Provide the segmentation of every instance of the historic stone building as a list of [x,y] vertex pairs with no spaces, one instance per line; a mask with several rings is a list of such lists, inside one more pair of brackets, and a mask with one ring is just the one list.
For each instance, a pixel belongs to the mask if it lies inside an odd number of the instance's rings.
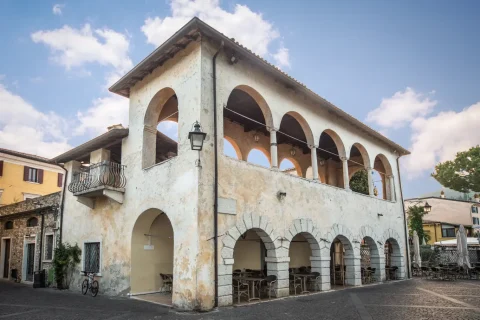
[[[182,28],[109,89],[129,99],[129,127],[114,126],[106,133],[54,159],[58,163],[64,163],[68,173],[64,213],[64,241],[79,244],[83,249],[81,269],[99,274],[101,292],[114,295],[136,295],[154,293],[166,289],[161,274],[171,274],[173,279],[172,300],[174,307],[185,310],[210,310],[216,305],[233,304],[232,273],[234,269],[259,269],[277,277],[275,292],[278,297],[289,295],[289,269],[307,265],[320,274],[319,288],[327,291],[335,282],[335,270],[344,270],[343,285],[361,285],[361,243],[370,246],[370,260],[380,280],[385,278],[385,262],[397,266],[399,278],[407,277],[406,228],[399,173],[398,158],[409,153],[405,149],[363,124],[237,43],[195,18]],[[355,193],[349,189],[350,178],[358,170],[368,171],[368,194]],[[188,134],[197,120],[206,136],[202,151],[192,151]],[[178,142],[157,131],[157,125],[165,120],[178,123]],[[252,149],[261,151],[268,159],[270,167],[266,168],[248,162]],[[297,176],[279,170],[279,164],[285,157],[294,164]],[[381,175],[381,198],[375,196],[371,172]],[[236,159],[224,155],[222,151],[227,140],[235,149]],[[79,271],[73,284],[80,284],[81,276]],[[383,254],[385,245],[389,248],[388,255]]]
[[0,207],[0,278],[28,282],[33,281],[34,272],[44,269],[48,271],[51,267],[52,263],[54,250],[57,240],[60,235],[60,223],[59,210],[60,206],[61,192],[57,192],[51,194]]

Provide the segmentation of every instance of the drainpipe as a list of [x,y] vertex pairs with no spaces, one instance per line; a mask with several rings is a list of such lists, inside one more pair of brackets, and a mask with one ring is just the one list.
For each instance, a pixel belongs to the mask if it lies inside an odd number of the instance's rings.
[[224,46],[224,42],[222,40],[220,47],[214,55],[212,59],[213,70],[212,74],[213,84],[213,101],[214,133],[214,256],[215,290],[215,297],[214,308],[218,307],[218,150],[217,143],[218,145],[217,132],[217,108],[216,85],[216,59],[218,55]]
[[63,243],[62,242],[62,238],[63,222],[63,216],[65,197],[66,187],[68,172],[69,171],[65,168],[63,168],[65,172],[63,184],[62,189],[61,199],[60,212],[60,221],[59,240],[59,244]]
[[399,158],[398,156],[396,160],[397,166],[397,170],[399,179],[400,193],[400,199],[402,204],[404,217],[404,228],[406,251],[406,262],[407,262],[406,266],[408,277],[409,278],[411,278],[410,265],[409,247],[407,229],[407,221],[405,207],[403,196],[403,192],[402,187],[400,171]]
[[41,271],[42,262],[43,246],[44,227],[44,213],[42,213],[41,216],[41,225],[40,242],[40,255],[39,260],[38,271]]

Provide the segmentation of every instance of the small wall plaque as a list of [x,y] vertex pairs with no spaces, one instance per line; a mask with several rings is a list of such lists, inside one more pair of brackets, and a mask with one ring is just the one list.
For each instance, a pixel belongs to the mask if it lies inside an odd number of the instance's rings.
[[154,250],[154,245],[144,245],[144,250]]
[[236,200],[234,199],[222,198],[218,198],[218,212],[220,213],[227,214],[236,215]]

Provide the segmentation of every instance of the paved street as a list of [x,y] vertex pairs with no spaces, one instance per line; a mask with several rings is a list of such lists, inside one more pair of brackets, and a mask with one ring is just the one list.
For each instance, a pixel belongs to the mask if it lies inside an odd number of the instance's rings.
[[152,319],[191,319],[195,320],[220,319],[374,319],[380,320],[421,319],[449,320],[462,319],[480,319],[480,281],[466,281],[446,282],[415,279],[414,280],[392,283],[284,299],[240,307],[221,308],[217,311],[203,314],[179,313],[172,310],[155,304],[124,298],[110,298],[100,295],[95,298],[71,292],[62,292],[50,289],[37,289],[4,281],[0,281],[0,319]]

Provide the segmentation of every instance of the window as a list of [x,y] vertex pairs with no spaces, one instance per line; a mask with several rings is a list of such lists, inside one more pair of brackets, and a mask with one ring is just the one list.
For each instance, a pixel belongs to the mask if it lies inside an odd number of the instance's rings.
[[51,261],[53,258],[53,251],[54,239],[54,235],[52,234],[46,234],[45,237],[45,246],[44,253],[45,251],[44,260],[47,261]]
[[0,162],[0,177],[3,176],[3,166],[4,162],[2,159]]
[[58,173],[57,178],[57,185],[58,187],[62,187],[63,185],[63,175],[62,173]]
[[38,169],[25,166],[24,169],[24,181],[25,181],[43,184],[43,171],[42,169]]
[[33,217],[27,220],[27,227],[34,227],[38,226],[38,219],[34,217]]
[[11,221],[7,221],[5,224],[5,228],[6,230],[13,229],[13,222]]
[[91,242],[87,243],[84,243],[84,271],[96,273],[100,273],[100,242]]
[[476,206],[472,206],[471,208],[471,212],[474,213],[478,213],[478,207]]
[[479,221],[480,219],[477,217],[473,217],[473,225],[479,225]]
[[454,226],[446,225],[442,225],[442,237],[455,237],[455,228]]

